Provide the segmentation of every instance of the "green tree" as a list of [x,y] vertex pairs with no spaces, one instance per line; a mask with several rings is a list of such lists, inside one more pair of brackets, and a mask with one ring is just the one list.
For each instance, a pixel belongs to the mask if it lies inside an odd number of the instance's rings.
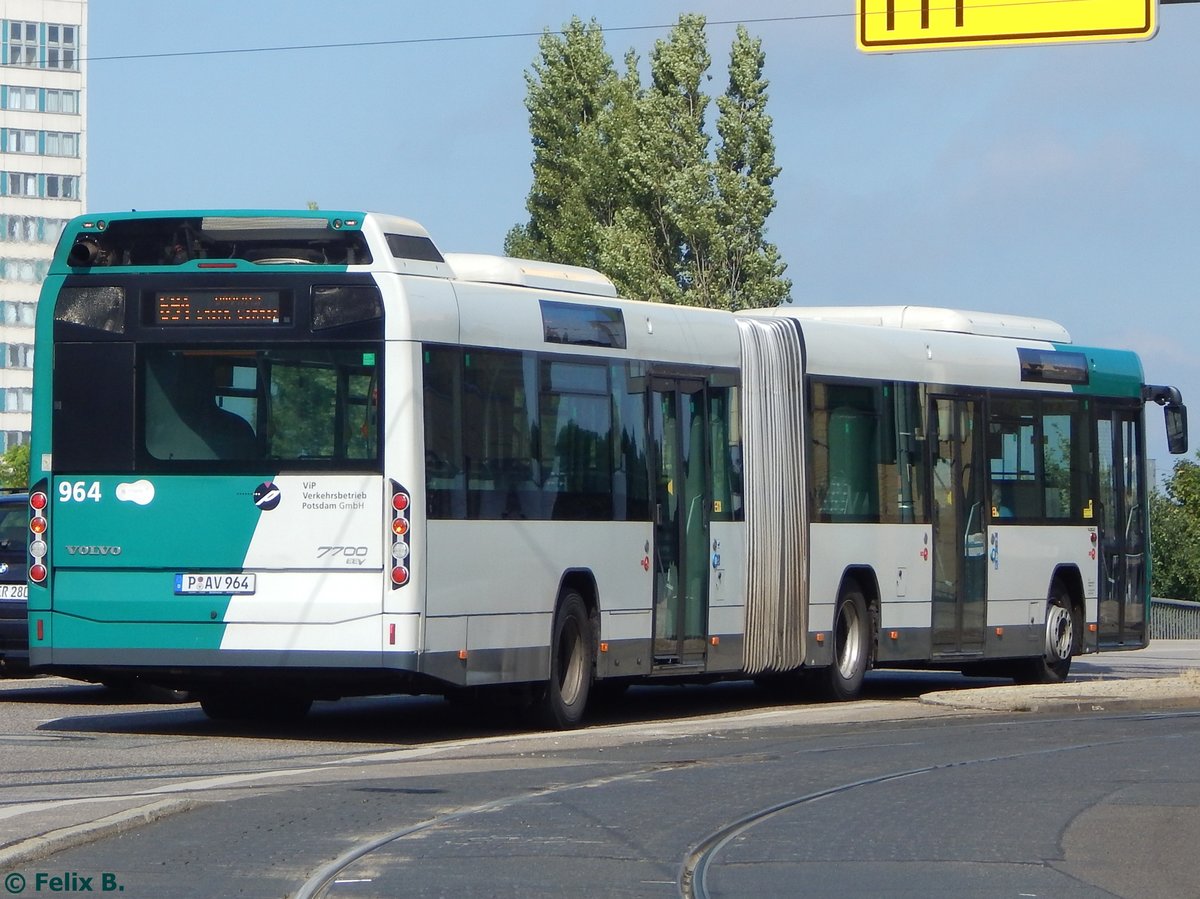
[[766,112],[767,82],[763,74],[765,58],[760,41],[739,24],[731,52],[728,90],[716,100],[720,115],[716,126],[721,140],[716,155],[716,175],[723,253],[721,268],[724,278],[719,291],[733,309],[779,305],[790,293],[791,281],[783,277],[785,266],[775,245],[765,240],[766,219],[776,205],[772,184],[782,169],[776,164],[771,118]]
[[[653,268],[643,274],[641,285],[632,285],[632,296],[674,303],[710,306],[711,262],[710,250],[717,230],[715,190],[707,152],[710,140],[705,130],[705,116],[710,98],[700,89],[711,60],[707,50],[703,15],[682,15],[666,40],[657,40],[649,58],[651,84],[636,98],[637,123],[623,144],[624,170],[633,185],[639,226],[647,229],[646,240]],[[631,215],[626,224],[637,221]]]
[[19,444],[11,447],[0,456],[0,486],[26,488],[29,483],[30,455],[30,448],[28,444]]
[[642,87],[636,53],[625,54],[625,73],[618,77],[598,24],[573,19],[560,35],[544,34],[540,56],[527,76],[531,131],[534,147],[533,182],[527,202],[529,221],[511,230],[504,246],[509,254],[596,267],[610,276],[624,295],[654,301],[731,308],[779,303],[789,290],[777,249],[764,241],[765,221],[774,205],[771,183],[778,174],[770,133],[761,45],[740,28],[731,54],[729,91],[718,100],[720,145],[714,156],[705,127],[710,98],[702,90],[710,63],[703,15],[684,14],[666,39],[657,41],[649,57],[650,84]]
[[1152,592],[1155,596],[1196,601],[1200,599],[1200,464],[1190,458],[1177,461],[1162,491],[1157,491],[1150,496],[1152,580]]
[[534,148],[533,181],[527,201],[528,223],[511,228],[505,242],[505,251],[511,255],[596,267],[600,260],[599,228],[613,223],[617,211],[629,202],[628,194],[622,191],[614,140],[618,120],[631,118],[628,93],[621,85],[598,23],[573,17],[560,35],[545,32],[539,42],[540,56],[526,76],[531,135]]

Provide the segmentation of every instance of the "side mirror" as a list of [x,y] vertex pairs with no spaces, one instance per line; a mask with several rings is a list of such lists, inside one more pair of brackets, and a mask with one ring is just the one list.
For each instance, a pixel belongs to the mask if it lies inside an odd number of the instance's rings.
[[1165,422],[1169,453],[1176,455],[1186,453],[1188,448],[1187,415],[1185,405],[1170,403],[1164,407]]

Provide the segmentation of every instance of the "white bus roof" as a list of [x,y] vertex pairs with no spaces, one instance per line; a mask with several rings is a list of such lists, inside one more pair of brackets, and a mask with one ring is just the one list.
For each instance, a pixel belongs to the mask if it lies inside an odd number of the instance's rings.
[[444,258],[459,280],[520,286],[616,298],[618,294],[612,281],[597,271],[589,268],[524,259],[482,254],[458,253],[445,253]]
[[1071,337],[1065,327],[1051,320],[1032,317],[914,305],[822,307],[807,307],[786,304],[770,310],[755,310],[755,314],[767,313],[807,320],[825,321],[922,331],[958,333],[1023,340],[1038,340],[1059,343],[1071,343]]

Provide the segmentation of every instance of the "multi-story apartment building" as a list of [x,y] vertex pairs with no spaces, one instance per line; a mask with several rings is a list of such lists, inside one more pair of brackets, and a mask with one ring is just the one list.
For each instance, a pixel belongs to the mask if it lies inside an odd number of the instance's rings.
[[34,312],[40,287],[64,222],[83,211],[85,204],[86,146],[86,79],[85,75],[87,0],[0,0],[0,257],[0,451],[29,440],[32,382]]

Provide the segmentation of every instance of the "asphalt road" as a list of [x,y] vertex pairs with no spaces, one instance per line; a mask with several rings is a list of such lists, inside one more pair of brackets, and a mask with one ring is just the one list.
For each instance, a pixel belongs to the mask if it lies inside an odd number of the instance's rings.
[[[44,680],[0,684],[0,731],[7,771],[0,793],[0,875],[23,877],[24,896],[83,883],[127,896],[637,895],[785,895],[1196,896],[1194,854],[1185,843],[1200,823],[1199,713],[1177,703],[1158,713],[1152,701],[1121,709],[983,715],[919,703],[921,693],[977,685],[955,675],[873,674],[867,699],[846,705],[784,704],[747,685],[636,690],[588,729],[567,734],[516,734],[504,720],[479,723],[434,700],[384,699],[320,705],[308,722],[285,731],[230,730],[206,721],[194,706],[113,701],[103,688]],[[1163,644],[1146,654],[1102,657],[1077,665],[1077,682],[1121,680],[1119,659],[1133,678],[1168,676],[1196,663],[1199,646],[1176,653]]]

